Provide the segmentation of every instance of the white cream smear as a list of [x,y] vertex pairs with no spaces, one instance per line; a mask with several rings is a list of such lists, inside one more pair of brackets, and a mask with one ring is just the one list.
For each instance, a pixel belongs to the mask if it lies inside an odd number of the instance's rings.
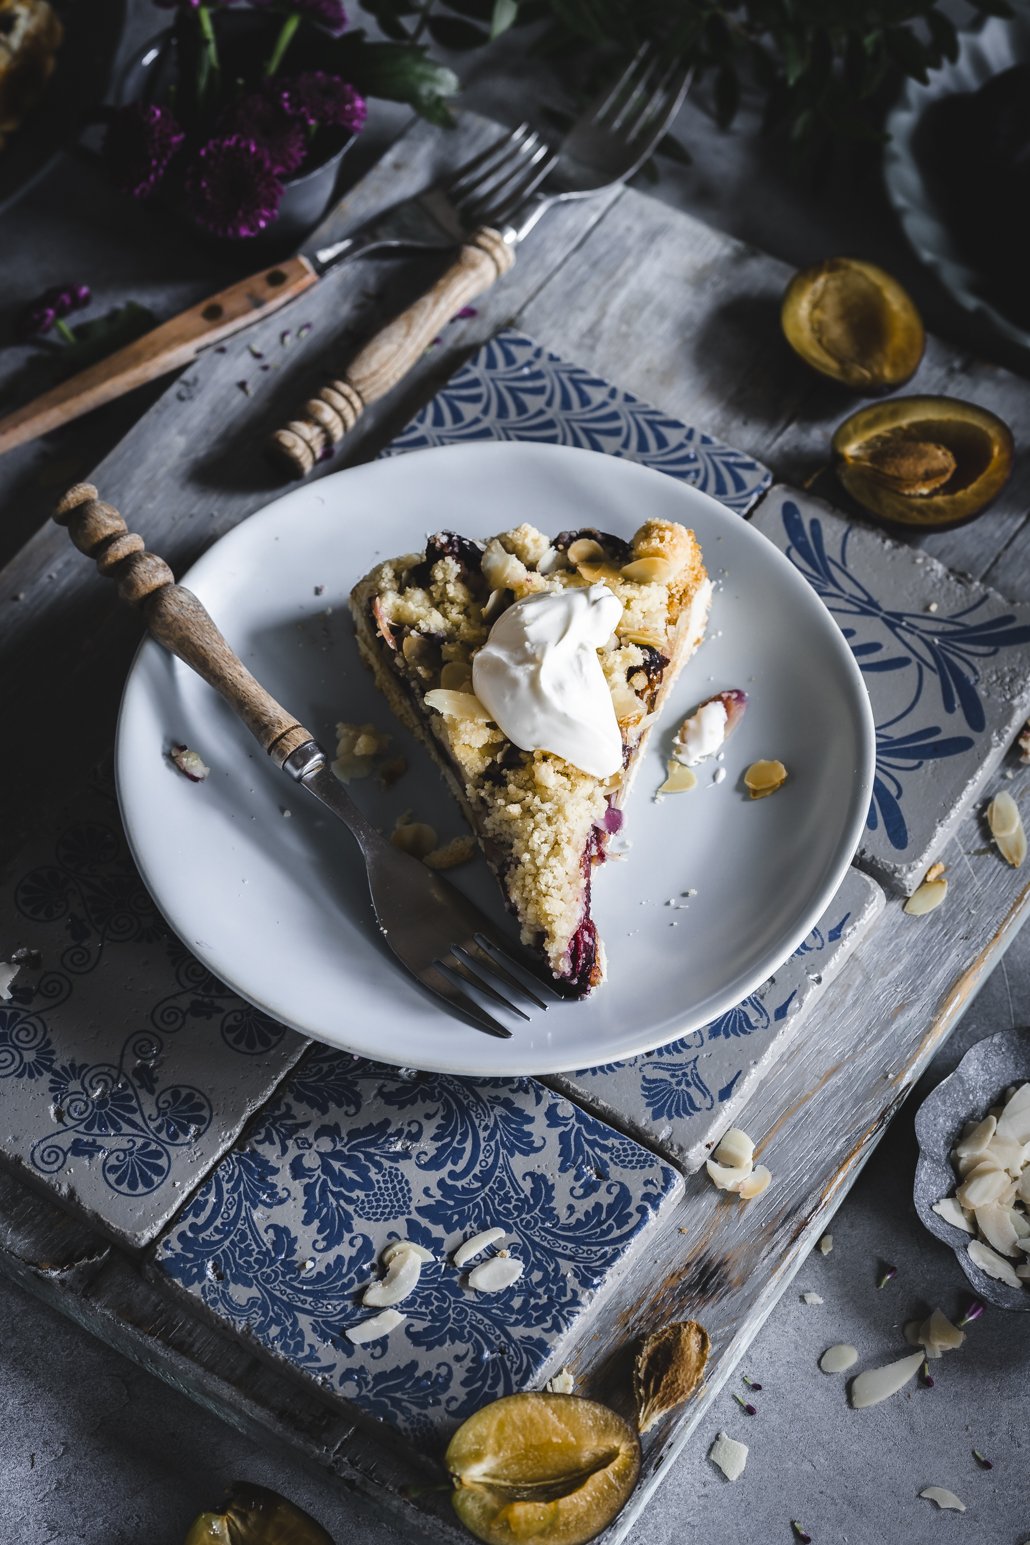
[[694,765],[707,758],[719,749],[726,737],[728,718],[724,704],[716,698],[703,705],[691,716],[683,722],[677,735],[673,754],[677,760],[689,766]]
[[498,619],[473,662],[473,690],[507,738],[524,751],[546,751],[601,779],[622,768],[623,746],[612,697],[596,651],[611,637],[622,616],[623,605],[604,584],[534,594],[514,603]]

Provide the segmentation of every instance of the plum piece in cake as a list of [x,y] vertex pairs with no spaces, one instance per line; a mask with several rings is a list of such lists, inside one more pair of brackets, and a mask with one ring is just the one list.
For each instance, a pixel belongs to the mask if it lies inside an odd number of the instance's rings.
[[[622,821],[622,806],[645,744],[674,679],[702,640],[712,591],[695,535],[680,525],[651,519],[629,541],[590,528],[562,532],[552,540],[525,523],[482,544],[443,530],[429,538],[424,552],[382,562],[355,586],[350,598],[359,649],[396,716],[427,746],[459,801],[521,929],[523,943],[540,953],[553,975],[573,994],[584,995],[604,979],[606,958],[590,910],[591,876]],[[488,708],[473,689],[474,673],[486,694],[486,663],[501,636],[539,637],[538,618],[563,607],[552,649],[566,652],[544,660],[552,644],[508,672],[517,694],[520,674],[545,681],[557,663],[576,670],[561,711],[576,716],[601,685],[608,742],[615,736],[613,764],[602,772],[596,755],[567,750],[569,746],[598,744],[573,735],[563,755],[534,740],[531,728],[517,735],[511,723],[527,724],[525,713]],[[569,612],[603,620],[604,639],[569,652]],[[490,640],[478,672],[475,661]]]

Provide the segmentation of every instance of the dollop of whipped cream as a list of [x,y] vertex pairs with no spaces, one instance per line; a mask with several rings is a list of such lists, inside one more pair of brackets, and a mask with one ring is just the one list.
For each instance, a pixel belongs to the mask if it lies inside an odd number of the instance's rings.
[[718,751],[727,736],[728,716],[726,708],[722,701],[716,697],[702,704],[697,711],[683,722],[676,737],[674,753],[677,760],[688,766],[695,765]]
[[473,659],[473,690],[507,738],[522,750],[550,752],[597,778],[606,778],[622,767],[623,745],[611,694],[596,651],[611,637],[622,615],[622,604],[604,584],[537,593],[515,603],[496,620],[486,642]]

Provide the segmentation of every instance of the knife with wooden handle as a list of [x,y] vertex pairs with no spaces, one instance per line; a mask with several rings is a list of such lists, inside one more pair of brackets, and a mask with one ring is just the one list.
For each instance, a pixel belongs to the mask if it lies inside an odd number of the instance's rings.
[[[462,233],[450,223],[431,188],[383,212],[353,234],[307,255],[298,255],[263,269],[188,309],[8,415],[0,419],[0,455],[193,361],[202,351],[286,306],[316,284],[324,275],[344,261],[376,252],[397,255],[456,248]],[[317,228],[325,233],[332,228],[335,211]]]

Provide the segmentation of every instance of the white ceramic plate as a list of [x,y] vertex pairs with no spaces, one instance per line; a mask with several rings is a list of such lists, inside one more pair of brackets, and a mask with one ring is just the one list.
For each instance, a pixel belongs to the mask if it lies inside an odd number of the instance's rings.
[[909,79],[885,122],[889,138],[885,149],[884,170],[887,192],[913,249],[965,310],[987,322],[998,334],[1025,349],[1030,349],[1030,331],[1001,312],[982,293],[988,282],[962,255],[948,224],[924,184],[916,151],[916,140],[921,118],[931,104],[946,96],[977,91],[988,79],[1030,56],[1030,20],[1017,18],[988,17],[980,27],[960,32],[958,58],[931,72],[925,84]]
[[[136,861],[157,904],[178,935],[215,974],[270,1015],[317,1039],[394,1064],[469,1074],[545,1073],[597,1065],[670,1043],[733,1006],[774,972],[810,930],[837,888],[859,841],[872,789],[874,733],[866,690],[844,638],[814,592],[779,551],[740,516],[669,476],[600,454],[550,446],[489,443],[411,453],[348,470],[290,493],[225,535],[184,577],[257,677],[330,749],[336,720],[373,721],[390,729],[410,768],[389,793],[370,779],[350,785],[359,803],[386,829],[408,807],[447,838],[464,830],[461,816],[424,752],[397,727],[356,654],[347,608],[349,587],[381,558],[419,549],[427,533],[445,527],[480,539],[528,520],[550,533],[587,524],[628,537],[647,516],[679,521],[695,528],[716,587],[708,639],[681,677],[634,785],[624,830],[630,851],[595,874],[595,915],[608,952],[609,981],[586,1002],[558,1004],[500,1042],[468,1027],[414,986],[381,943],[370,920],[363,870],[350,835],[271,764],[216,694],[151,640],[143,643],[128,678],[117,732],[116,769],[122,815]],[[655,802],[671,737],[680,719],[700,699],[731,686],[748,690],[751,705],[725,752],[725,781],[711,783],[716,764],[701,768],[699,788]],[[791,771],[788,784],[772,797],[751,803],[742,792],[741,773],[757,757],[779,757]],[[451,877],[510,929],[486,866],[477,860]],[[205,784],[186,781],[162,754],[176,740],[196,748],[213,770]]]

